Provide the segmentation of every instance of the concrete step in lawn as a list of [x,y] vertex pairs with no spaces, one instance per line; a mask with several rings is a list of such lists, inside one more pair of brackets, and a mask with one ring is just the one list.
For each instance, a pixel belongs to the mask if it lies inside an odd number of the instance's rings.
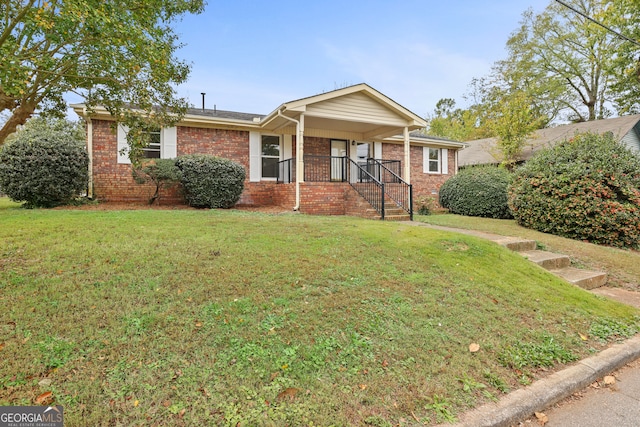
[[601,287],[607,283],[608,277],[607,273],[601,272],[583,270],[572,267],[568,267],[560,269],[549,270],[554,274],[575,285],[588,290]]
[[512,238],[500,238],[491,240],[519,253],[531,261],[550,271],[553,274],[581,288],[589,290],[603,286],[607,283],[608,276],[605,272],[582,270],[570,266],[570,259],[568,256],[535,249],[536,245],[535,241]]
[[538,250],[532,250],[528,251],[518,251],[521,255],[533,262],[548,270],[558,270],[570,266],[570,258],[565,255],[561,255],[546,251]]

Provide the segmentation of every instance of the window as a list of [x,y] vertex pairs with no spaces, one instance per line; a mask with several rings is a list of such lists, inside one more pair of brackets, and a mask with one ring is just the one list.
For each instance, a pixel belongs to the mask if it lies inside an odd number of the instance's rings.
[[[143,149],[143,158],[163,158],[167,159],[177,157],[177,127],[169,127],[171,128],[154,129],[149,131],[150,144]],[[117,162],[120,164],[130,164],[129,152],[130,148],[127,140],[128,128],[120,123],[117,127]]]
[[274,179],[278,177],[278,163],[280,159],[280,136],[262,135],[261,140],[261,145],[262,149],[261,153],[262,163],[262,178]]
[[430,174],[439,174],[448,175],[448,149],[442,148],[423,147],[423,172]]
[[428,153],[428,172],[433,173],[440,173],[440,150],[435,148],[429,148]]
[[161,156],[161,133],[160,129],[154,129],[146,132],[149,136],[149,143],[143,150],[143,154],[145,158],[154,158],[159,159]]

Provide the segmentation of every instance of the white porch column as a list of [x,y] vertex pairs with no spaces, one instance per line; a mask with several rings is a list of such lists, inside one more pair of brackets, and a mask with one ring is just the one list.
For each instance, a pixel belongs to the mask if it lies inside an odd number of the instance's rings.
[[407,183],[411,184],[410,175],[411,166],[410,151],[410,143],[409,132],[408,127],[404,127],[404,174],[403,178]]
[[296,182],[295,186],[296,196],[296,204],[294,210],[299,210],[300,206],[300,185],[304,180],[304,114],[301,114],[299,120],[297,124],[296,147]]

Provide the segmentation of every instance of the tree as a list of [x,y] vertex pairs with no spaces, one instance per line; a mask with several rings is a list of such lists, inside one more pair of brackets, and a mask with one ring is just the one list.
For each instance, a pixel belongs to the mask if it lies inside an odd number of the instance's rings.
[[489,116],[488,125],[498,139],[497,146],[502,155],[502,163],[507,169],[512,170],[521,157],[523,146],[528,136],[535,130],[539,128],[544,121],[544,117],[537,116],[531,100],[525,92],[517,92],[504,97],[502,102],[496,106]]
[[[623,39],[613,61],[612,68],[609,72],[618,77],[611,86],[615,92],[614,102],[620,114],[635,114],[640,113],[640,45]],[[640,0],[616,0],[615,6],[607,9],[606,19],[623,36],[640,43]]]
[[[613,60],[621,45],[621,40],[600,26],[556,2],[551,2],[543,12],[536,15],[531,9],[524,13],[519,28],[512,34],[507,43],[508,57],[494,65],[491,75],[479,82],[486,92],[497,86],[508,93],[524,92],[535,101],[533,108],[552,120],[556,118],[564,118],[575,122],[600,119],[611,115],[606,103],[613,99],[612,86],[615,77],[607,71],[612,67]],[[604,18],[610,2],[605,0],[565,0],[574,8],[593,18]]]
[[73,91],[83,96],[90,111],[100,105],[135,131],[131,133],[132,153],[140,153],[135,149],[145,144],[143,133],[134,129],[175,123],[186,110],[187,101],[176,97],[174,86],[186,80],[190,67],[173,56],[179,45],[171,25],[185,13],[199,13],[205,7],[202,0],[0,0],[0,94],[0,112],[9,112],[9,116],[0,130],[0,144],[37,110],[44,114],[62,115],[66,109],[63,96],[66,92]]
[[488,128],[480,126],[481,119],[477,110],[473,108],[467,109],[456,108],[456,101],[451,98],[443,98],[437,102],[433,115],[428,120],[428,134],[432,136],[437,136],[459,141],[466,141],[493,136],[487,133]]
[[155,192],[149,200],[150,206],[160,199],[160,190],[168,188],[177,185],[180,181],[181,175],[180,170],[177,168],[175,159],[152,159],[133,168],[132,173],[134,180],[139,184],[143,184],[150,183],[155,186]]

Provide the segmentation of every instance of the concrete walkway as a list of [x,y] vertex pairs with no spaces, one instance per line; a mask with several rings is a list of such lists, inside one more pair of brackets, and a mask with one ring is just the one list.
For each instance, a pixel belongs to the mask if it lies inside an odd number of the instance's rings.
[[[460,416],[457,427],[488,427],[528,425],[544,425],[548,427],[597,427],[606,426],[633,427],[640,426],[640,334],[623,343],[617,344],[595,355],[523,388],[509,394],[496,403],[490,403]],[[565,279],[558,271],[565,267],[565,261],[554,258],[547,253],[535,252],[537,243],[521,239],[468,230],[422,224],[415,224],[446,231],[472,235],[490,240],[521,253],[529,259]],[[606,281],[606,272],[594,272],[595,276],[583,271],[569,273],[588,278],[586,285],[570,281],[595,293],[640,308],[640,293],[614,288],[607,288],[602,286]]]

